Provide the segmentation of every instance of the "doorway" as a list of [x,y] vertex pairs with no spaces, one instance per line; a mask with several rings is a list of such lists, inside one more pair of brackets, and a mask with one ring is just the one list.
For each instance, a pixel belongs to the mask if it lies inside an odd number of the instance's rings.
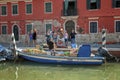
[[17,25],[14,25],[13,27],[13,31],[15,38],[16,41],[19,41],[19,29]]
[[66,22],[65,25],[65,30],[68,32],[69,38],[70,41],[70,32],[71,34],[72,30],[75,30],[75,23],[71,20],[70,20]]

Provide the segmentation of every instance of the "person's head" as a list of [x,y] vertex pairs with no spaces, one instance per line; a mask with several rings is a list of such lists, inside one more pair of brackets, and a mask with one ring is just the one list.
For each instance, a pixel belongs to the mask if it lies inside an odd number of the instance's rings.
[[33,32],[37,32],[37,31],[34,27]]
[[72,32],[74,32],[74,29],[72,29]]

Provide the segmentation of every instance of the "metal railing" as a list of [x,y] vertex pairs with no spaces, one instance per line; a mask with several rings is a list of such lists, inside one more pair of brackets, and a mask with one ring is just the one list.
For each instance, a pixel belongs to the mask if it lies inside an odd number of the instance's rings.
[[64,8],[61,12],[61,16],[77,16],[78,14],[78,9],[71,9],[65,10]]

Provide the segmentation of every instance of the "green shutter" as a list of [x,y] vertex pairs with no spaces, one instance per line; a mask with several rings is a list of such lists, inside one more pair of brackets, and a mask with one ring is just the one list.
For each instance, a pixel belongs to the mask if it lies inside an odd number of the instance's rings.
[[7,28],[6,30],[7,27],[6,26],[2,26],[2,34],[6,34],[7,32],[6,33]]
[[13,14],[18,14],[18,12],[17,9],[18,11],[18,6],[17,5],[13,5]]
[[120,21],[116,21],[116,32],[120,32]]
[[6,15],[6,6],[2,6],[1,9],[2,7],[2,15]]
[[97,22],[94,22],[94,33],[97,33]]
[[27,12],[26,10],[27,13],[32,13],[32,4],[27,4],[26,7]]
[[97,33],[97,22],[91,22],[90,25],[90,33]]
[[116,6],[116,0],[112,0],[112,7],[115,8]]
[[97,0],[97,9],[100,9],[101,0]]
[[86,0],[86,5],[87,9],[90,9],[90,0]]
[[32,24],[29,24],[25,27],[27,27],[26,30],[27,28],[26,33],[31,32],[32,28]]
[[51,3],[47,3],[45,4],[46,6],[46,12],[51,12],[52,11],[51,7]]
[[52,24],[46,24],[46,33],[49,29],[52,30]]

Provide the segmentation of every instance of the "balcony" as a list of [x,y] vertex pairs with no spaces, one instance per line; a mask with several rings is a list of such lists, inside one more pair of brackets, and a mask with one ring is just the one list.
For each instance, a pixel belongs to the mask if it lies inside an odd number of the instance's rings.
[[78,16],[78,10],[76,9],[71,9],[65,10],[64,8],[61,12],[61,16]]

